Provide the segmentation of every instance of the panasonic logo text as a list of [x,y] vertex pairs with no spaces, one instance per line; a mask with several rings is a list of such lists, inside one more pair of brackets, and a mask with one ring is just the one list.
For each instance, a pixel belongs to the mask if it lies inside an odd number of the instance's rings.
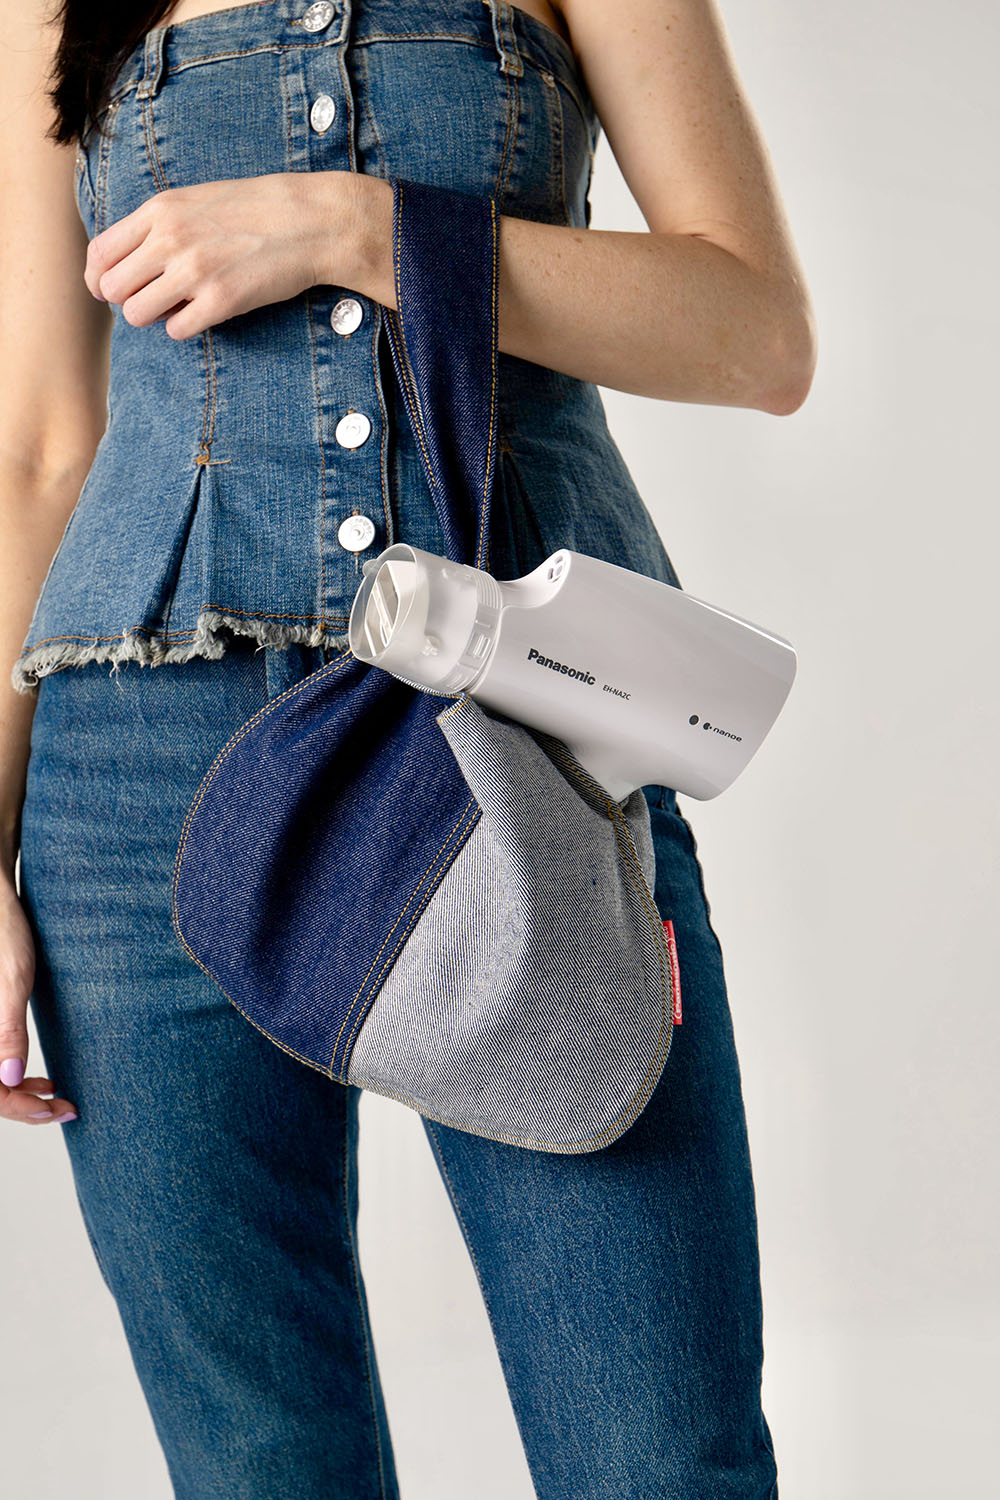
[[597,681],[594,676],[588,672],[571,667],[540,654],[535,648],[530,648],[527,660],[533,661],[540,666],[544,666],[587,684],[593,684]]

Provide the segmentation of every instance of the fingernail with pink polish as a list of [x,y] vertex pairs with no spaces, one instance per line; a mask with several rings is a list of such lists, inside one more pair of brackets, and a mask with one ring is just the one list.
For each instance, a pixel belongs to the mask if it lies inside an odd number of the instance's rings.
[[24,1061],[19,1058],[6,1058],[0,1065],[0,1082],[9,1087],[15,1087],[22,1082],[24,1075]]
[[35,1119],[48,1118],[52,1112],[48,1110],[35,1113],[29,1114],[28,1118]]
[[77,1119],[78,1115],[74,1112],[66,1112],[54,1118],[56,1122],[63,1122]]

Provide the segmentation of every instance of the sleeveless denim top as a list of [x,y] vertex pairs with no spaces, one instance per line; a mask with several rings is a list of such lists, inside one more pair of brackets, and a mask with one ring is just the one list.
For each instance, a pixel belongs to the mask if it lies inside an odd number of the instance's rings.
[[[278,647],[297,641],[341,651],[364,561],[398,540],[441,554],[442,533],[389,354],[381,304],[343,286],[317,285],[290,299],[239,315],[184,340],[171,340],[161,322],[134,328],[113,303],[106,430],[44,580],[11,681],[20,692],[35,692],[40,676],[89,660],[154,664],[221,655],[234,632]],[[503,0],[262,0],[150,30],[120,67],[106,111],[78,147],[75,181],[77,207],[90,238],[156,193],[184,184],[273,173],[343,170],[410,179],[495,198],[498,214],[587,228],[591,172],[600,124],[572,48],[547,25]],[[562,546],[680,586],[677,575],[610,432],[597,386],[502,352],[498,355],[497,444],[490,555],[495,577],[521,577]]]

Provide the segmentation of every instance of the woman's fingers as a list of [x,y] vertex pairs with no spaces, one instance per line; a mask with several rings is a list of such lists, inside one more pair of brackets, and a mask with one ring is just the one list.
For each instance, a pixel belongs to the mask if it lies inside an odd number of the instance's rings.
[[91,293],[99,297],[103,296],[99,284],[104,273],[143,243],[149,231],[152,211],[150,205],[154,200],[149,198],[133,212],[110,225],[88,243],[84,275],[84,281]]
[[70,1113],[76,1118],[75,1108],[69,1100],[54,1094],[54,1086],[51,1080],[43,1077],[27,1077],[16,1087],[0,1087],[0,1116],[20,1123],[43,1124],[56,1117]]
[[33,1125],[45,1124],[60,1119],[66,1122],[77,1117],[77,1112],[71,1102],[65,1098],[55,1097],[50,1100],[42,1099],[30,1093],[16,1090],[10,1092],[3,1106],[3,1117],[11,1121]]
[[133,326],[144,327],[167,318],[174,312],[187,305],[188,299],[184,296],[175,272],[164,272],[122,299],[114,295],[108,300],[117,301],[121,300],[123,317]]
[[10,1097],[18,1102],[12,1104],[8,1117],[23,1123],[42,1124],[71,1111],[75,1117],[76,1112],[68,1100],[54,1098],[55,1086],[50,1078],[30,1076],[25,1078],[19,1086],[10,1090]]

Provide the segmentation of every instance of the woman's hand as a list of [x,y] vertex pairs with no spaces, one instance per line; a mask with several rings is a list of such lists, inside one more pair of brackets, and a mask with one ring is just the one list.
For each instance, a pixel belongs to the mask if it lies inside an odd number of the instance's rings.
[[29,924],[10,876],[5,874],[0,877],[0,1061],[0,1117],[30,1125],[38,1125],[59,1119],[76,1119],[76,1114],[68,1100],[56,1096],[49,1104],[42,1096],[54,1094],[54,1081],[45,1077],[22,1077],[28,1052],[27,1007],[35,973],[35,950]]
[[145,327],[164,317],[166,334],[179,341],[244,312],[292,298],[313,284],[336,282],[336,271],[349,267],[358,207],[364,194],[357,184],[357,174],[337,171],[317,173],[282,173],[188,185],[158,192],[89,241],[84,279],[93,296],[120,304],[127,323]]

